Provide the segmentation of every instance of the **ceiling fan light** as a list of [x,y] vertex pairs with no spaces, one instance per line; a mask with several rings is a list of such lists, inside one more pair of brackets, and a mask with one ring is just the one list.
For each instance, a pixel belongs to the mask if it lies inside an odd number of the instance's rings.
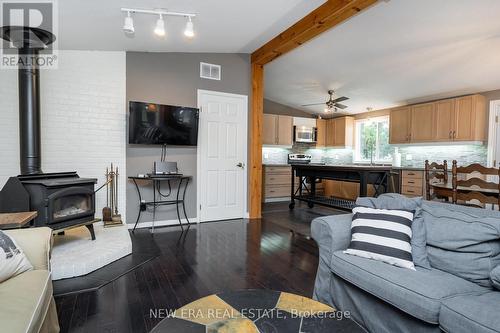
[[194,29],[194,25],[190,16],[189,16],[184,33],[185,36],[189,38],[193,38],[195,36]]
[[134,34],[135,31],[133,19],[130,14],[130,12],[127,12],[127,16],[125,18],[123,27],[123,31],[127,34]]
[[164,37],[166,33],[165,30],[165,23],[163,19],[161,13],[160,16],[156,23],[156,25],[154,31],[155,34],[160,37]]

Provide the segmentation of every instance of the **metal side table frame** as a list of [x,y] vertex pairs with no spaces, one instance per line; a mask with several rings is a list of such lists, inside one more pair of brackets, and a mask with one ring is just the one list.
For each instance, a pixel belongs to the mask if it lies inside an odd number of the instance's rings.
[[[184,176],[174,175],[170,177],[150,177],[152,176],[144,177],[127,177],[134,182],[139,198],[139,210],[133,231],[135,231],[143,210],[142,207],[153,206],[153,219],[151,232],[154,233],[155,226],[156,210],[156,206],[176,205],[177,216],[181,230],[184,230],[181,219],[180,212],[180,204],[181,206],[188,225],[189,227],[190,223],[185,208],[185,197],[187,189],[191,176]],[[159,191],[159,184],[163,181],[167,181],[170,188],[170,182],[179,180],[175,200],[157,200],[157,191],[160,198],[169,196],[171,194],[164,196]],[[153,201],[147,201],[143,202],[141,192],[137,180],[144,180],[151,181],[153,186]],[[182,191],[182,197],[180,196]]]

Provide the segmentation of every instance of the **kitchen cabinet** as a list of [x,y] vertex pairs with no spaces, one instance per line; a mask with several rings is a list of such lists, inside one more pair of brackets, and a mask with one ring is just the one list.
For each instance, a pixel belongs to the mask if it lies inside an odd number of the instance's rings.
[[[344,199],[349,200],[356,200],[359,196],[359,186],[360,186],[358,182],[352,182],[332,180],[323,180],[324,186],[324,195],[328,197],[332,197]],[[372,196],[376,193],[374,187],[372,184],[368,184],[367,191],[367,196]]]
[[456,98],[398,108],[391,110],[390,115],[390,137],[389,142],[392,144],[400,144],[430,142],[482,141],[486,141],[486,129],[487,113],[484,95],[471,95]]
[[400,108],[392,109],[390,112],[389,128],[390,126],[389,143],[392,144],[402,144],[409,143],[410,139],[410,135],[411,107],[402,107]]
[[455,118],[453,122],[454,126],[453,133],[452,132],[453,141],[486,141],[486,116],[487,118],[486,104],[484,96],[478,95],[473,95],[471,96],[466,96],[455,99]]
[[316,147],[325,147],[326,145],[326,140],[327,120],[323,119],[317,119],[316,122],[316,127],[317,131],[316,136]]
[[455,99],[447,99],[435,103],[435,108],[434,115],[435,113],[434,124],[435,132],[434,137],[435,141],[449,141],[452,139],[453,127],[454,127],[453,123],[455,115]]
[[435,103],[426,103],[412,106],[410,111],[411,113],[409,138],[410,142],[430,142],[434,140],[434,127],[433,125],[434,121],[434,117]]
[[340,117],[327,120],[326,125],[326,146],[331,147],[352,147],[354,142],[354,118],[346,116],[347,117]]
[[423,171],[403,170],[401,173],[401,194],[410,197],[417,197],[423,195],[424,177]]
[[263,119],[263,145],[278,145],[291,146],[293,142],[293,117],[289,116],[276,115],[270,114],[264,114]]
[[291,166],[264,166],[263,179],[263,193],[262,197],[265,202],[269,199],[281,198],[285,198],[290,197],[291,185]]

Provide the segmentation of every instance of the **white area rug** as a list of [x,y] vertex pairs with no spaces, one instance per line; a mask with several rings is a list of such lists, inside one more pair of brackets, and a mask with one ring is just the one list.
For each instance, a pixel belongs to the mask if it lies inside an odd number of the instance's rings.
[[104,228],[103,225],[94,224],[96,240],[92,241],[88,229],[83,227],[67,230],[64,235],[58,235],[54,236],[54,245],[52,251],[51,263],[52,273],[52,279],[57,280],[85,275],[117,260],[131,253],[132,251],[132,245],[128,229],[126,225],[117,227]]

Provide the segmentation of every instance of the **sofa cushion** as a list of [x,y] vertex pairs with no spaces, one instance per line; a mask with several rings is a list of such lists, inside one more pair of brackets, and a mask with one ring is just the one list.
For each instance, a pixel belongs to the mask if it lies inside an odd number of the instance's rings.
[[445,300],[443,302],[439,318],[441,328],[448,332],[468,333],[472,332],[483,333],[487,333],[500,332],[500,316],[498,315],[500,302],[500,292],[496,291],[491,291],[486,293],[478,295],[466,295],[453,297]]
[[31,270],[16,276],[0,284],[0,314],[1,332],[38,332],[45,318],[52,296],[52,284],[49,271],[44,270]]
[[457,210],[454,205],[432,205],[425,202],[421,205],[427,232],[427,254],[432,267],[448,272],[486,287],[491,287],[490,273],[494,267],[500,264],[500,218],[484,216],[477,209]]
[[500,290],[500,265],[499,265],[491,271],[490,275],[490,279],[493,285],[496,289]]
[[426,231],[421,211],[422,198],[408,198],[399,194],[393,193],[386,193],[388,194],[383,194],[376,198],[366,197],[361,197],[357,199],[356,204],[367,207],[382,209],[398,209],[414,211],[414,218],[411,229],[412,229],[412,237],[411,241],[413,262],[417,266],[428,268],[431,268],[430,264],[427,257],[426,242]]
[[435,269],[427,269],[417,267],[416,271],[400,268],[377,261],[348,255],[338,251],[332,255],[331,265],[333,273],[369,293],[381,299],[407,313],[423,321],[434,324],[438,324],[439,312],[442,299],[455,295],[483,292],[487,289],[448,273]]

